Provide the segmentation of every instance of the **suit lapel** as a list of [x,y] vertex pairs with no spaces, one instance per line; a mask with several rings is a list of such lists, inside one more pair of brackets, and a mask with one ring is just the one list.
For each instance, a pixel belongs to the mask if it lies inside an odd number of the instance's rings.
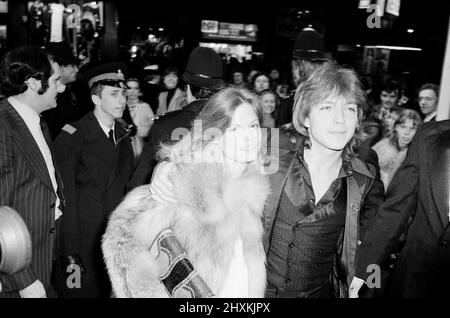
[[450,169],[450,130],[447,130],[439,134],[432,136],[427,139],[427,147],[426,151],[429,176],[429,181],[431,185],[432,194],[442,222],[444,226],[449,222],[449,213]]
[[53,191],[54,191],[53,187],[44,158],[36,142],[24,121],[8,101],[5,101],[3,105],[5,108],[5,113],[10,117],[13,130],[13,134],[18,148],[27,162],[29,163],[30,170],[41,180],[43,184]]

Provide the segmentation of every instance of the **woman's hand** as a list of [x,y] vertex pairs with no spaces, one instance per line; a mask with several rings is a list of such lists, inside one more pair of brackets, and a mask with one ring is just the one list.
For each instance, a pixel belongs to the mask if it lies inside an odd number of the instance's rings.
[[170,173],[174,168],[174,163],[164,161],[161,162],[155,167],[149,187],[152,198],[159,202],[166,203],[176,203],[177,201],[173,193],[173,185],[169,178]]

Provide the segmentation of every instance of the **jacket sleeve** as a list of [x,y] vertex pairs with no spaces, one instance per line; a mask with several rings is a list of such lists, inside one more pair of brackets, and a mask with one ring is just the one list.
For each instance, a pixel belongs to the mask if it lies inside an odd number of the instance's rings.
[[[0,206],[8,206],[12,207],[12,202],[15,190],[15,182],[14,169],[15,161],[11,136],[9,130],[0,126]],[[26,268],[19,272],[7,275],[0,273],[0,278],[2,285],[2,291],[0,294],[7,292],[19,291],[29,286],[36,280],[36,276],[29,265]],[[16,211],[20,214],[21,214],[21,211]]]
[[419,176],[419,168],[418,164],[421,144],[422,143],[420,128],[409,148],[407,158],[395,175],[386,194],[386,201],[381,205],[360,246],[359,255],[356,261],[356,269],[355,276],[362,279],[366,280],[371,273],[367,271],[369,265],[374,264],[383,265],[388,261],[389,256],[396,247],[399,239],[409,218],[414,215],[417,207]]
[[74,255],[78,254],[80,250],[80,244],[81,240],[79,215],[77,206],[76,185],[76,178],[77,154],[75,138],[78,137],[63,130],[56,139],[54,144],[55,156],[55,162],[58,167],[64,187],[65,206],[63,215],[61,221],[60,253],[65,256]]
[[383,183],[380,177],[380,168],[378,162],[378,157],[375,151],[369,148],[366,158],[366,163],[374,167],[375,174],[375,178],[369,191],[366,196],[361,209],[360,218],[360,231],[359,233],[360,239],[363,238],[369,226],[373,222],[378,209],[385,200],[385,192]]

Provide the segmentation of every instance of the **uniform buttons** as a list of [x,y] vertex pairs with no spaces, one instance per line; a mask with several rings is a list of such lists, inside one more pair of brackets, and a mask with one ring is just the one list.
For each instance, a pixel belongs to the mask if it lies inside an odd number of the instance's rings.
[[440,248],[445,249],[448,247],[448,241],[442,240],[439,245],[440,245]]
[[314,264],[314,269],[317,269],[318,267],[318,265],[316,264]]
[[51,209],[55,208],[55,203],[54,203],[52,204],[51,204],[50,208],[53,208]]
[[287,264],[289,267],[293,265],[291,264],[293,263],[289,262]]
[[362,243],[362,241],[361,240],[357,240],[357,245],[361,245]]
[[323,253],[323,250],[321,249],[319,249],[318,253],[321,254]]
[[291,242],[289,245],[289,248],[293,248],[294,246],[293,242],[292,244]]
[[326,234],[322,234],[321,237],[324,238],[326,237]]
[[296,231],[297,231],[299,226],[297,223],[294,227],[293,225],[293,230]]
[[52,227],[49,232],[51,234],[53,234],[55,232],[55,228],[53,227]]
[[288,277],[285,281],[286,283],[290,283],[291,279],[289,278]]

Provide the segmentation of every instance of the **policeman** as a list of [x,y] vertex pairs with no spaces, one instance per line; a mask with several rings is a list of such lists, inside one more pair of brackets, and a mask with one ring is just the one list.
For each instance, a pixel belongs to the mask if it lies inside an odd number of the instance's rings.
[[65,214],[61,224],[61,235],[58,258],[54,278],[57,291],[60,297],[110,297],[110,284],[103,262],[100,244],[110,212],[120,203],[125,193],[125,187],[134,168],[134,158],[130,138],[130,129],[121,118],[126,106],[126,84],[123,72],[127,66],[119,63],[110,63],[95,68],[88,75],[91,98],[96,108],[77,122],[65,125],[55,142],[55,160],[60,169],[64,185],[64,193],[67,197]]

